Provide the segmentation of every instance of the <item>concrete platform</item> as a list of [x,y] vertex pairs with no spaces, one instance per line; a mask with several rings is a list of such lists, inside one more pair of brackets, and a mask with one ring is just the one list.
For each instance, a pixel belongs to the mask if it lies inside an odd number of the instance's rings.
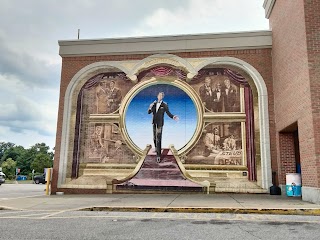
[[296,198],[263,194],[211,194],[209,195],[203,194],[112,194],[112,195],[107,194],[103,195],[64,195],[38,196],[24,197],[12,199],[0,199],[0,209],[23,210],[69,211],[74,210],[101,211],[142,211],[165,212],[200,212],[207,213],[211,212],[222,213],[252,213],[310,215],[320,215],[320,205],[302,201],[301,198]]

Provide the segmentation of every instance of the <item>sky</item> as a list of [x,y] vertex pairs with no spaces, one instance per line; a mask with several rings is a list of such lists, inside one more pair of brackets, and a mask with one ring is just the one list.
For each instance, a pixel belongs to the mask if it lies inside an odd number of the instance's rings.
[[264,16],[263,0],[160,0],[156,1],[144,0],[46,0],[30,0],[26,1],[16,0],[0,0],[0,138],[0,142],[11,142],[27,148],[35,144],[44,142],[52,148],[55,146],[55,142],[58,108],[61,67],[61,58],[58,53],[59,51],[58,40],[71,40],[77,38],[78,29],[80,29],[80,39],[91,39],[148,36],[233,32],[264,30],[269,30],[269,22]]

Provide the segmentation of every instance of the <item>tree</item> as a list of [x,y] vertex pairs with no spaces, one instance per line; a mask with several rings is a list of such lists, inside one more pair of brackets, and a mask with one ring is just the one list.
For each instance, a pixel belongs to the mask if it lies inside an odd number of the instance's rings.
[[49,155],[44,153],[38,153],[35,158],[31,164],[31,169],[33,169],[37,172],[44,172],[44,168],[51,168],[53,166],[53,162]]
[[9,179],[13,179],[15,176],[16,166],[16,162],[11,158],[9,158],[1,164],[2,170],[6,175]]
[[6,151],[7,151],[15,146],[15,144],[10,142],[0,142],[0,164],[6,160],[7,158],[4,157],[3,159],[3,157]]
[[5,150],[6,150],[14,146],[15,146],[15,144],[10,142],[0,142],[0,158],[2,158],[2,156]]
[[[54,156],[54,152],[50,151],[50,147],[43,143],[37,143],[26,150],[23,146],[17,146],[13,143],[0,142],[0,164],[5,161],[9,158],[16,160],[16,167],[20,168],[20,174],[27,175],[31,173],[32,169],[35,169],[31,165],[40,153],[42,159],[45,159],[44,163],[40,163],[40,168],[41,168],[45,165],[45,167],[52,167],[52,161]],[[50,158],[50,161],[45,160]],[[40,173],[44,170],[41,169]],[[43,157],[45,155],[48,157]]]

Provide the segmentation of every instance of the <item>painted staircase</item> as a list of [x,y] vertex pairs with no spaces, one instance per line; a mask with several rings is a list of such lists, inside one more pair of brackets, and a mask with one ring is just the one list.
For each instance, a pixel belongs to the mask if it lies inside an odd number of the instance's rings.
[[199,182],[193,179],[186,171],[179,158],[174,154],[175,150],[173,146],[170,146],[170,149],[163,149],[161,156],[161,163],[156,163],[156,155],[153,149],[149,148],[148,154],[146,156],[137,166],[134,172],[126,178],[119,180],[115,179],[112,181],[113,187],[113,193],[123,193],[142,192],[155,193],[159,192],[164,193],[180,192],[197,193],[202,193],[204,192],[209,193],[209,189],[210,185],[208,181]]

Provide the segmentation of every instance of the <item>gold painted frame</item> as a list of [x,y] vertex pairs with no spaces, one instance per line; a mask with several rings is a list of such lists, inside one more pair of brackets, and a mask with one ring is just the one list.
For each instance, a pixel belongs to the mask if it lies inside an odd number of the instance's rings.
[[192,149],[198,141],[201,136],[203,130],[204,124],[203,118],[204,114],[204,108],[200,98],[195,90],[188,84],[183,81],[176,78],[168,77],[153,77],[149,80],[141,82],[132,88],[127,94],[122,101],[119,111],[120,118],[119,125],[120,132],[122,137],[125,141],[130,149],[135,153],[141,157],[144,151],[138,147],[130,138],[126,128],[125,123],[126,112],[129,105],[134,97],[142,90],[150,86],[158,84],[167,84],[172,85],[179,88],[185,92],[192,100],[195,106],[197,113],[197,122],[196,129],[191,139],[185,146],[178,150],[178,155],[183,155]]

